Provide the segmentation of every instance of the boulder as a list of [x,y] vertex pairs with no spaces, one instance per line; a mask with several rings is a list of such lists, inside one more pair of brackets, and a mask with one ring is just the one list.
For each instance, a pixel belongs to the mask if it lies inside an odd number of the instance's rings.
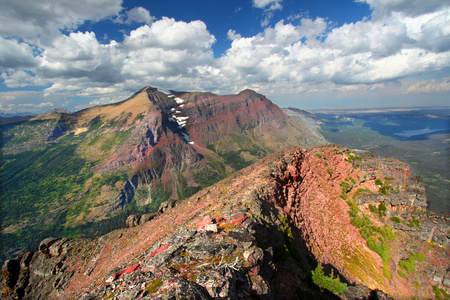
[[128,216],[125,223],[127,228],[135,227],[135,226],[139,225],[140,219],[141,219],[141,215],[139,214],[133,214]]

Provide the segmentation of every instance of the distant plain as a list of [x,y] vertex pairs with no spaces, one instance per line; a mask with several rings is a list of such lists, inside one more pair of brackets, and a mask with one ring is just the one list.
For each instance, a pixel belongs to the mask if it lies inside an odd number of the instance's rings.
[[377,109],[350,109],[346,110],[336,109],[310,111],[322,120],[322,133],[329,142],[355,149],[369,151],[384,157],[393,157],[410,164],[412,173],[422,177],[426,186],[429,210],[444,213],[450,213],[450,107],[429,107],[425,108],[399,108]]

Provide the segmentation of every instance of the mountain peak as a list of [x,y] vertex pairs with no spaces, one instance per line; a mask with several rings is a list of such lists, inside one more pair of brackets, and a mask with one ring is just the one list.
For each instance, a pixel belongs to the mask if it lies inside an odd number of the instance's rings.
[[245,89],[243,90],[237,94],[240,95],[245,95],[250,96],[248,95],[260,94],[255,91],[251,89]]
[[[34,232],[36,224],[48,224],[49,232],[68,232],[63,228],[72,228],[68,231],[82,234],[105,233],[105,228],[114,229],[120,227],[126,214],[138,211],[154,212],[162,202],[171,199],[183,199],[272,153],[289,146],[309,147],[319,145],[323,140],[316,138],[321,135],[291,119],[277,106],[252,91],[247,91],[238,95],[219,95],[197,92],[165,92],[147,85],[128,99],[116,103],[87,108],[71,114],[63,114],[34,121],[10,123],[2,129],[3,152],[19,159],[8,159],[4,166],[4,174],[15,174],[5,179],[5,207],[14,207],[19,203],[24,210],[8,210],[4,215],[2,233],[9,234],[2,251],[8,252],[27,251],[37,246],[39,235],[28,236],[21,231]],[[29,211],[35,212],[35,222],[29,222]],[[53,186],[56,177],[61,184]],[[33,148],[37,152],[27,152]],[[44,171],[40,166],[48,166]],[[62,203],[63,194],[67,196]]]
[[67,110],[62,108],[56,108],[51,110],[50,110],[36,115],[37,119],[38,118],[50,115],[57,114],[70,114],[70,111]]

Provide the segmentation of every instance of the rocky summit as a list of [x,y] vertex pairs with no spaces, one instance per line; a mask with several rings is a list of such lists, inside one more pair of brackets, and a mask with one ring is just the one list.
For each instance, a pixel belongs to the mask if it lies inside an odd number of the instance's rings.
[[176,299],[423,299],[448,297],[450,288],[449,217],[427,212],[425,188],[421,179],[412,175],[407,164],[391,159],[377,157],[369,153],[357,153],[333,144],[309,149],[290,148],[277,152],[247,167],[183,200],[167,201],[156,213],[128,216],[127,228],[116,230],[97,238],[85,239],[49,238],[42,241],[37,250],[7,261],[3,266],[1,276],[1,299]]

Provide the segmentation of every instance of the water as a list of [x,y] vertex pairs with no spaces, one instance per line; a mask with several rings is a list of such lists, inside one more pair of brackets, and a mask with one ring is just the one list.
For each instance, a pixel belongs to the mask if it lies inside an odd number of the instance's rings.
[[444,131],[448,128],[432,129],[427,128],[423,129],[413,130],[408,130],[396,133],[393,133],[393,136],[394,135],[405,138],[409,138],[425,134],[429,134],[436,133],[442,131]]

